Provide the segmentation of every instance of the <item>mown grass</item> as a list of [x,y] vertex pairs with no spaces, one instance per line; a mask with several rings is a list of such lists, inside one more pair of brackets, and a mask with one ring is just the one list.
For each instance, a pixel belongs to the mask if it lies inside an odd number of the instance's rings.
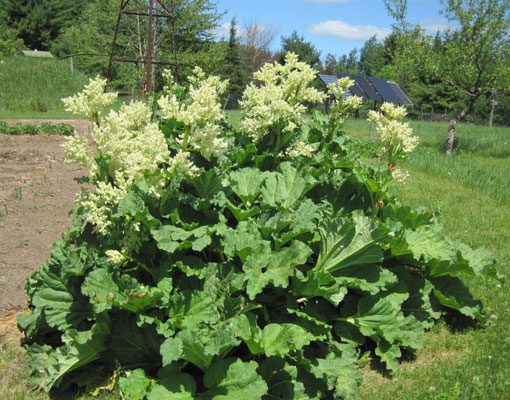
[[[461,240],[474,247],[485,246],[494,253],[499,273],[510,276],[510,192],[508,188],[510,164],[506,154],[510,137],[510,129],[469,126],[460,125],[457,132],[458,144],[452,157],[442,155],[446,124],[412,122],[413,126],[421,141],[420,147],[403,166],[412,174],[406,184],[392,186],[390,190],[406,204],[415,207],[424,206],[440,213],[445,235]],[[396,373],[390,378],[368,364],[363,366],[364,381],[357,394],[360,400],[387,399],[395,400],[422,399],[446,400],[467,399],[510,399],[510,299],[507,295],[510,283],[486,282],[472,278],[463,278],[473,295],[484,303],[484,310],[489,319],[487,326],[463,327],[454,323],[442,323],[426,334],[424,348],[404,361]],[[49,395],[29,392],[26,360],[17,342],[3,343],[0,355],[0,400],[21,399],[48,400]],[[348,120],[345,129],[367,146],[367,158],[373,147],[375,132],[366,121]],[[118,398],[118,393],[105,393],[96,398],[103,400]],[[238,123],[239,113],[229,113],[230,122]],[[91,399],[90,395],[84,394],[72,399]]]
[[[510,164],[509,159],[510,129],[462,125],[457,130],[457,146],[453,156],[448,157],[443,154],[443,145],[446,132],[446,124],[411,122],[421,142],[420,147],[402,166],[412,174],[405,185],[395,185],[391,189],[403,202],[414,207],[424,206],[440,213],[444,226],[444,233],[448,236],[459,239],[475,247],[482,246],[489,248],[495,255],[498,272],[510,277]],[[444,323],[426,334],[424,349],[418,352],[412,361],[404,363],[392,378],[385,377],[365,365],[364,383],[358,392],[360,399],[510,399],[510,375],[507,370],[510,363],[510,300],[507,295],[509,285],[483,281],[469,277],[464,280],[475,297],[483,301],[485,313],[489,318],[488,326],[462,329],[458,326]],[[369,124],[362,121],[348,121],[346,129],[368,143],[372,143]]]

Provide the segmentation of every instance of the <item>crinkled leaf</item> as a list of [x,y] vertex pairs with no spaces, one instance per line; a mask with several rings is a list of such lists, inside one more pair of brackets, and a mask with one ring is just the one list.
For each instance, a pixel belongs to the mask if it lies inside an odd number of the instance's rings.
[[425,329],[429,329],[433,327],[434,321],[441,317],[441,313],[437,309],[437,301],[433,302],[432,294],[433,286],[431,282],[418,274],[412,273],[402,268],[397,268],[393,270],[398,277],[406,283],[409,293],[409,298],[403,303],[402,308],[403,312],[407,315],[409,314],[414,316],[422,325]]
[[298,377],[298,369],[296,366],[288,364],[284,358],[274,356],[268,358],[262,362],[259,370],[262,376],[267,383],[268,387],[268,394],[273,398],[293,400],[301,400],[320,399],[317,397],[312,397],[306,392],[305,387]]
[[279,355],[283,356],[290,351],[299,349],[308,344],[314,339],[314,335],[304,329],[298,325],[289,323],[281,324],[272,323],[265,326],[262,332],[260,344],[267,356]]
[[328,282],[323,284],[316,270],[312,269],[308,273],[305,278],[300,270],[296,270],[295,277],[293,280],[292,289],[293,294],[297,297],[305,297],[310,298],[319,296],[324,298],[336,306],[341,302],[347,293],[347,288],[340,285],[333,278]]
[[244,168],[232,172],[229,174],[228,179],[232,187],[232,191],[236,194],[246,207],[250,208],[259,194],[261,193],[262,185],[266,175],[259,170],[254,168]]
[[441,236],[442,227],[440,224],[436,223],[437,224],[421,226],[415,230],[406,230],[405,239],[414,257],[418,260],[422,259],[427,262],[433,259],[440,260],[454,261],[456,257],[456,252],[448,242]]
[[110,335],[110,322],[107,316],[101,315],[89,331],[78,331],[74,329],[67,329],[62,337],[63,345],[54,350],[49,346],[32,345],[29,351],[31,358],[30,369],[31,367],[31,383],[36,386],[48,391],[53,387],[59,385],[64,376],[68,373],[92,362],[98,359],[107,348],[107,340]]
[[20,325],[26,333],[27,337],[31,337],[37,330],[37,326],[43,326],[47,324],[52,327],[62,330],[72,327],[77,327],[80,322],[88,318],[92,317],[92,310],[86,298],[82,296],[77,287],[70,281],[57,273],[57,271],[52,272],[50,266],[46,264],[32,275],[27,282],[27,288],[30,284],[30,290],[34,289],[30,301],[35,308],[31,316],[20,317]]
[[372,294],[376,294],[382,290],[391,286],[396,283],[398,279],[396,275],[389,270],[378,265],[372,265],[367,268],[349,267],[342,270],[340,276],[335,277],[335,280],[339,286],[361,290]]
[[191,247],[194,251],[201,251],[208,245],[211,243],[211,237],[207,226],[202,226],[192,230],[188,230],[172,225],[164,225],[150,231],[157,244],[158,248],[169,253],[173,253],[178,250],[186,249]]
[[356,389],[361,384],[362,380],[361,372],[351,358],[344,358],[331,355],[331,357],[324,359],[319,358],[313,363],[311,363],[311,372],[318,378],[327,383],[328,390],[334,391],[336,398],[348,399],[356,399]]
[[160,346],[163,340],[161,336],[156,333],[156,328],[152,325],[148,325],[141,327],[137,325],[134,314],[124,312],[117,315],[116,319],[112,319],[112,331],[109,348],[114,358],[122,367],[130,369],[143,368],[149,369],[161,363]]
[[154,383],[150,392],[147,396],[147,400],[193,400],[196,398],[194,395],[196,391],[196,383],[191,375],[183,373],[166,373],[162,375],[158,374],[158,383]]
[[260,343],[261,339],[262,331],[257,325],[257,316],[254,314],[249,312],[244,314],[240,314],[236,316],[230,320],[230,325],[235,335],[243,340],[249,349],[251,353],[255,355],[264,353],[264,349],[262,348]]
[[305,194],[315,186],[316,182],[315,178],[305,173],[301,170],[293,166],[293,164],[288,162],[284,162],[279,165],[280,172],[269,173],[262,191],[262,196],[266,204],[270,206],[278,205],[285,209],[289,209]]
[[358,265],[362,266],[377,263],[383,261],[383,253],[381,247],[377,242],[381,235],[381,231],[373,225],[372,221],[368,217],[356,216],[352,222],[346,221],[331,220],[323,223],[319,226],[319,232],[321,236],[321,249],[316,266],[317,269],[323,269],[333,274],[342,269],[351,266]]
[[466,245],[458,242],[457,246],[458,250],[460,250],[462,257],[468,261],[471,269],[473,270],[475,274],[481,276],[485,278],[498,278],[496,270],[494,267],[495,261],[494,256],[488,249],[484,248],[473,249]]
[[377,345],[375,350],[375,354],[380,357],[381,361],[385,363],[387,369],[395,372],[398,367],[398,360],[401,356],[401,352],[399,344],[391,344],[387,341],[379,337],[375,338]]
[[259,207],[254,207],[247,210],[240,208],[229,202],[226,203],[228,209],[230,210],[238,222],[244,221],[254,216],[258,215],[261,211]]
[[243,266],[246,276],[248,282],[246,291],[250,299],[254,299],[256,295],[262,291],[264,287],[271,283],[278,287],[287,287],[289,283],[289,279],[294,273],[294,268],[298,265],[304,264],[311,253],[311,249],[300,241],[293,241],[290,247],[286,247],[272,252],[260,253],[254,253],[249,256]]
[[144,399],[148,393],[152,384],[152,380],[146,376],[144,369],[137,369],[135,370],[127,371],[125,377],[119,378],[119,388],[122,395],[122,399],[127,400],[137,400]]
[[270,251],[270,242],[266,240],[262,240],[261,236],[257,229],[250,224],[244,223],[240,223],[236,230],[231,229],[226,232],[222,243],[224,247],[224,251],[227,256],[232,257],[236,255],[244,262],[248,256],[252,253],[258,254],[265,253]]
[[163,296],[162,292],[159,288],[149,287],[144,287],[135,279],[126,274],[122,274],[118,271],[114,271],[103,268],[98,268],[91,272],[86,278],[82,287],[83,294],[89,296],[96,312],[100,312],[111,309],[113,307],[117,307],[134,312],[139,312],[154,307]]
[[434,287],[434,294],[442,306],[451,308],[458,311],[467,316],[485,323],[486,318],[482,313],[482,305],[480,301],[474,299],[469,291],[458,277],[444,276],[438,278],[430,279]]
[[215,362],[204,374],[204,383],[209,389],[206,395],[207,398],[213,400],[233,400],[262,399],[267,392],[267,384],[257,372],[258,364],[254,361],[244,362],[240,359],[229,358]]
[[198,328],[201,324],[213,323],[217,322],[219,318],[213,299],[208,294],[201,291],[185,290],[172,296],[170,308],[169,312],[173,325],[181,329],[193,329]]
[[[216,330],[203,330],[199,331],[183,330],[176,335],[175,340],[182,343],[174,342],[173,344],[175,353],[181,348],[181,358],[192,363],[200,369],[205,370],[209,367],[215,356],[219,358],[223,357],[241,342],[236,338],[232,331],[224,325]],[[176,354],[172,354],[170,358],[175,358]]]
[[222,190],[222,183],[215,170],[210,170],[208,171],[204,171],[198,176],[188,180],[189,183],[194,187],[201,198],[206,199],[212,199],[216,193]]

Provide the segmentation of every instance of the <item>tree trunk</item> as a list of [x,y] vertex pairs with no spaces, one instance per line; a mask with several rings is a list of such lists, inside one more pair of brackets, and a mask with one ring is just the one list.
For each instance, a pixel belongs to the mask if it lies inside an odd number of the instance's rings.
[[460,121],[462,121],[469,112],[472,106],[476,100],[478,96],[472,98],[467,104],[465,108],[458,114],[450,120],[450,123],[448,131],[447,139],[445,145],[446,154],[451,155],[453,151],[454,141],[455,132],[456,126]]

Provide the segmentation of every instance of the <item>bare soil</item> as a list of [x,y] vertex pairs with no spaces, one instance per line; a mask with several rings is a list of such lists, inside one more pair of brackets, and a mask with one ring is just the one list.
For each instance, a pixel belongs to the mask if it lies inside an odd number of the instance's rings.
[[[71,224],[72,218],[69,214],[76,193],[80,191],[80,186],[72,179],[85,175],[88,171],[75,164],[64,164],[65,153],[61,146],[66,137],[41,135],[34,136],[24,135],[0,135],[0,316],[25,309],[27,305],[24,291],[25,281],[49,256],[52,245]],[[79,133],[91,129],[87,121],[66,121],[56,120],[51,123],[70,123]],[[38,124],[44,120],[27,120],[22,123]],[[0,319],[0,325],[6,322]]]

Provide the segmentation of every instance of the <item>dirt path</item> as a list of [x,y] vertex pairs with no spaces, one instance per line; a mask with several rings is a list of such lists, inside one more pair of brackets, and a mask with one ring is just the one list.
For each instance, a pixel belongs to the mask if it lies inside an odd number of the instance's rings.
[[[26,307],[24,289],[25,279],[48,258],[53,242],[58,240],[71,223],[71,218],[68,213],[72,206],[75,194],[80,190],[80,186],[72,178],[85,175],[86,171],[79,166],[71,164],[64,164],[64,151],[60,145],[65,141],[65,137],[40,135],[34,136],[22,135],[18,136],[0,135],[0,315],[13,310],[20,310]],[[90,129],[87,121],[65,121],[57,120],[52,123],[70,123],[79,131]],[[37,124],[44,120],[5,121],[9,123],[17,122]]]

